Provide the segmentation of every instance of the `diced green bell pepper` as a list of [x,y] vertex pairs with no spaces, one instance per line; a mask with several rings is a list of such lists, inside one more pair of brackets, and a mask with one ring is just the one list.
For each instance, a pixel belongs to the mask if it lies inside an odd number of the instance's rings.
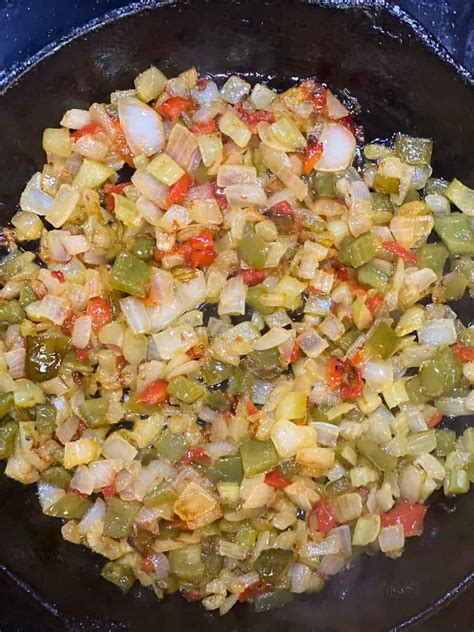
[[422,388],[429,396],[437,398],[447,394],[458,384],[462,377],[462,366],[449,347],[444,347],[437,351],[433,358],[423,363],[420,368],[419,373]]
[[145,497],[143,501],[146,507],[158,507],[175,501],[177,497],[177,492],[168,484],[163,482],[159,484],[150,491]]
[[469,215],[453,212],[448,215],[439,215],[434,218],[434,228],[451,254],[465,255],[474,255],[474,233],[471,227]]
[[106,416],[108,412],[110,403],[107,396],[97,398],[84,401],[79,407],[79,411],[81,416],[87,423],[90,428],[98,428],[108,426],[109,422]]
[[14,406],[14,398],[12,392],[6,393],[0,393],[0,419],[2,419],[11,411]]
[[174,434],[167,430],[164,430],[154,444],[156,450],[161,457],[173,464],[177,463],[183,456],[187,449],[187,445],[183,437],[178,434]]
[[193,403],[205,395],[206,390],[202,384],[183,376],[178,376],[178,377],[171,379],[168,384],[167,391],[170,396],[180,400],[187,404],[191,404]]
[[119,291],[138,297],[142,298],[146,296],[149,277],[149,270],[146,263],[133,254],[122,252],[116,258],[109,274],[109,281],[112,288]]
[[256,612],[266,612],[270,610],[284,606],[293,600],[294,595],[291,591],[282,589],[283,590],[277,590],[273,592],[268,592],[257,594],[254,598],[253,602]]
[[391,327],[386,322],[381,321],[375,328],[366,342],[366,347],[372,352],[384,360],[387,360],[394,352],[398,344],[399,339]]
[[281,576],[293,559],[293,554],[290,550],[276,549],[267,549],[262,551],[254,563],[254,570],[260,575],[264,581],[275,583]]
[[262,293],[266,290],[260,285],[249,287],[247,293],[246,298],[246,302],[250,307],[258,312],[263,315],[267,315],[271,314],[274,310],[274,308],[263,304],[261,300]]
[[276,347],[262,351],[253,351],[247,356],[249,368],[257,375],[265,376],[263,374],[269,371],[273,371],[280,367],[280,361],[281,357],[278,348]]
[[456,432],[446,429],[436,429],[436,440],[437,444],[436,449],[436,457],[446,457],[451,452],[455,449],[456,437]]
[[213,471],[212,475],[215,482],[231,482],[240,484],[243,478],[243,468],[241,456],[229,456],[225,457],[221,457],[216,460],[213,466]]
[[451,301],[458,300],[462,298],[466,290],[467,284],[467,280],[465,276],[462,272],[458,271],[454,271],[449,273],[444,277],[443,281],[443,285],[445,289],[444,296],[444,301]]
[[349,491],[351,487],[351,482],[349,476],[344,476],[336,480],[328,483],[327,483],[325,487],[325,493],[330,496],[340,495]]
[[359,452],[367,458],[379,469],[385,472],[391,472],[397,467],[398,459],[394,456],[385,451],[372,441],[365,439],[361,439],[357,441],[357,448]]
[[278,455],[271,440],[261,441],[254,439],[250,439],[242,443],[240,449],[240,453],[242,460],[243,469],[246,477],[250,477],[274,469],[278,464]]
[[49,403],[39,404],[36,407],[36,417],[35,421],[36,429],[41,433],[54,433],[56,426],[56,409],[53,405]]
[[4,459],[8,458],[13,454],[15,445],[15,440],[18,430],[18,423],[10,420],[6,420],[0,424],[0,459]]
[[192,544],[179,549],[171,550],[168,555],[171,572],[181,578],[193,582],[198,582],[203,576],[205,570],[205,566],[201,559],[201,548],[199,544]]
[[211,358],[205,360],[201,366],[201,373],[207,385],[216,385],[231,377],[234,371],[233,367],[213,359]]
[[398,194],[400,185],[400,178],[385,176],[379,173],[375,173],[373,185],[376,192],[382,193],[388,195],[394,194]]
[[334,341],[334,344],[339,347],[342,351],[347,352],[351,346],[360,335],[362,333],[355,327],[347,330],[343,335],[343,336],[336,341]]
[[40,477],[42,481],[55,486],[59,488],[66,489],[69,487],[70,482],[72,478],[72,474],[63,467],[59,465],[52,465],[41,473]]
[[415,375],[405,383],[405,387],[411,403],[418,406],[428,402],[431,398],[424,390],[422,385],[421,380],[419,375]]
[[22,308],[24,308],[28,305],[38,300],[38,297],[30,286],[26,285],[21,289],[19,298],[19,302]]
[[247,222],[244,228],[243,236],[238,246],[238,257],[242,260],[250,267],[254,269],[264,269],[265,265],[270,249],[270,245],[260,237],[255,234],[255,229],[253,223]]
[[118,587],[125,593],[132,587],[136,579],[131,568],[117,561],[108,561],[103,568],[101,572],[101,576],[108,581],[114,584]]
[[470,483],[469,479],[468,474],[465,469],[454,469],[446,474],[444,481],[444,494],[447,496],[451,496],[466,493],[469,491]]
[[154,247],[154,242],[151,238],[147,237],[137,237],[134,241],[132,250],[132,254],[140,259],[144,261],[149,261],[153,255]]
[[84,498],[74,493],[67,493],[43,512],[49,516],[71,520],[81,520],[85,514],[92,505],[92,501],[88,498]]
[[389,223],[393,215],[393,206],[389,196],[382,193],[375,191],[377,192],[371,192],[371,198],[373,213],[373,220],[376,225],[380,225]]
[[229,409],[229,404],[221,390],[217,390],[207,394],[206,402],[208,406],[220,411],[220,412],[224,412]]
[[335,174],[331,173],[321,173],[313,172],[311,179],[311,187],[314,193],[319,197],[334,198],[335,196],[335,190],[336,178]]
[[11,299],[9,300],[0,300],[0,323],[13,324],[20,324],[24,317],[24,311],[22,307],[18,301]]
[[68,340],[65,336],[54,334],[56,335],[26,336],[26,347],[25,374],[28,379],[37,382],[42,382],[56,377],[69,344]]
[[449,185],[446,190],[446,197],[461,210],[461,211],[470,216],[474,216],[474,190],[468,187],[455,178]]
[[448,251],[442,243],[429,243],[421,246],[417,254],[417,263],[419,268],[431,268],[436,273],[438,277],[442,276],[445,264],[446,261],[449,255]]
[[104,535],[109,537],[118,539],[127,537],[129,534],[139,507],[138,503],[125,501],[115,496],[110,499],[104,521]]
[[429,139],[412,137],[402,133],[396,135],[394,152],[396,156],[402,161],[410,165],[429,165],[431,161],[433,142]]
[[358,281],[375,289],[382,292],[386,290],[390,281],[389,276],[374,264],[372,262],[368,262],[359,268],[357,272]]
[[383,251],[383,246],[379,237],[371,233],[366,233],[355,239],[345,238],[341,243],[339,249],[339,258],[342,264],[358,268],[371,260]]

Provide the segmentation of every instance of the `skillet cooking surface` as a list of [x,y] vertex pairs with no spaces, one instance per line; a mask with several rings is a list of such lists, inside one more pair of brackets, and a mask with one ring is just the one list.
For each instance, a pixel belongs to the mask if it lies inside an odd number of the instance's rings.
[[[472,91],[458,74],[425,47],[407,24],[384,8],[327,8],[290,0],[267,2],[183,2],[129,15],[90,32],[37,63],[0,100],[0,134],[3,146],[0,176],[0,208],[4,222],[13,214],[19,195],[31,173],[42,165],[41,135],[44,128],[57,125],[64,110],[104,99],[112,90],[129,88],[135,75],[153,62],[170,76],[193,65],[218,77],[253,70],[250,78],[268,80],[276,89],[286,87],[296,78],[314,75],[337,90],[346,88],[359,99],[367,138],[385,137],[397,130],[435,138],[434,173],[450,178],[455,174],[472,187],[474,178],[469,161],[474,141],[472,121]],[[301,632],[319,629],[329,632],[389,629],[415,620],[462,589],[474,575],[474,493],[452,500],[435,499],[428,514],[424,536],[408,540],[405,555],[395,562],[383,556],[360,557],[350,569],[334,578],[321,594],[302,596],[283,609],[260,615],[247,606],[234,608],[222,619],[176,596],[159,603],[150,590],[136,589],[126,596],[98,576],[102,559],[85,549],[64,542],[60,534],[60,522],[43,516],[32,488],[27,488],[1,477],[0,561],[6,571],[32,587],[52,613],[64,620],[69,630],[133,630],[157,628],[161,630],[202,629],[218,632],[249,628],[258,632],[297,629]],[[457,307],[465,322],[470,318],[470,305],[466,303]],[[29,629],[49,629],[48,624],[33,620]],[[458,419],[455,426],[462,430],[470,420]]]

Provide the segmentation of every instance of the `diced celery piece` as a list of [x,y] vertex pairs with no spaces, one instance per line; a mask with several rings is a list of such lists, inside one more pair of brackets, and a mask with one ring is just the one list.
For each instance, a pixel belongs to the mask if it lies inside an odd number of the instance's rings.
[[101,163],[85,158],[75,178],[73,183],[79,190],[90,189],[96,189],[106,182],[115,172],[112,168],[108,167]]
[[171,186],[177,182],[185,173],[184,171],[171,157],[164,153],[157,155],[145,169],[164,184]]

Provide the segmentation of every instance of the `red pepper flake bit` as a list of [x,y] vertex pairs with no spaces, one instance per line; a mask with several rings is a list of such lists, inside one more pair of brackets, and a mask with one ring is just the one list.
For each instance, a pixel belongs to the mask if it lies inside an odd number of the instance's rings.
[[81,361],[87,361],[89,357],[89,353],[90,349],[86,347],[87,348],[82,349],[78,349],[78,348],[75,349],[76,357]]
[[429,428],[433,428],[437,426],[442,420],[443,419],[443,415],[440,411],[436,411],[429,420],[428,422],[428,426]]
[[186,196],[193,181],[189,173],[185,173],[169,188],[165,204],[166,209],[175,204],[181,204]]
[[94,329],[99,329],[112,321],[113,316],[111,307],[109,301],[103,297],[93,297],[88,302],[86,310],[87,315],[91,318]]
[[275,120],[274,113],[268,110],[246,111],[243,106],[241,102],[236,104],[235,109],[237,113],[241,120],[251,127],[255,127],[259,122],[264,122],[273,123]]
[[183,112],[190,112],[194,110],[194,104],[192,100],[177,96],[174,96],[169,98],[156,107],[157,111],[165,117],[173,120],[177,120]]
[[60,283],[64,283],[65,282],[65,278],[63,272],[59,270],[55,270],[51,271],[51,276],[58,280]]
[[196,447],[190,449],[186,451],[181,460],[184,463],[190,465],[197,461],[209,461],[209,457],[206,453],[202,447]]
[[335,274],[337,280],[343,281],[347,281],[349,278],[348,270],[346,267],[342,267],[337,270],[336,275]]
[[278,468],[275,469],[267,473],[264,480],[265,484],[276,489],[282,489],[288,486],[292,482],[284,476]]
[[248,269],[244,270],[241,270],[240,275],[247,286],[254,286],[259,284],[263,282],[267,276],[267,272],[265,270]]
[[83,376],[79,371],[73,371],[72,376],[72,378],[74,383],[79,385],[82,384]]
[[88,429],[88,425],[82,420],[80,420],[77,428],[76,433],[79,436],[77,437],[81,437],[86,430]]
[[368,296],[365,300],[365,304],[373,316],[383,304],[384,302],[384,298],[379,296],[380,295],[375,295],[373,296]]
[[329,361],[327,370],[328,376],[328,381],[331,386],[335,387],[339,386],[341,391],[341,398],[353,400],[361,396],[363,391],[362,371],[349,360],[345,361],[331,356]]

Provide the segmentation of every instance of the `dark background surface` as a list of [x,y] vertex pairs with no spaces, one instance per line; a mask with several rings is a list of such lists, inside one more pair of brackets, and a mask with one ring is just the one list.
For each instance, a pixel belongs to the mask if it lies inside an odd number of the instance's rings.
[[[96,17],[127,3],[119,0],[82,0],[77,4],[67,0],[35,0],[42,3],[43,17],[40,22],[30,9],[33,3],[13,0],[0,1],[0,79],[5,77],[14,66],[53,41],[66,35],[73,29]],[[474,4],[469,0],[400,0],[399,4],[415,17],[450,51],[454,58],[473,72],[474,66]],[[46,621],[43,607],[29,594],[19,592],[15,583],[2,573],[0,577],[0,630],[8,632],[32,632],[37,630],[60,631],[65,629],[52,612],[47,625],[43,623],[40,627],[35,621],[41,614],[41,621]],[[452,630],[456,632],[472,632],[474,625],[468,627],[458,622],[465,619],[466,610],[474,613],[474,586],[465,591],[461,597],[443,608],[436,616],[425,622],[411,627],[416,632]],[[446,564],[455,564],[456,560],[446,560]],[[19,35],[11,36],[12,31]]]

